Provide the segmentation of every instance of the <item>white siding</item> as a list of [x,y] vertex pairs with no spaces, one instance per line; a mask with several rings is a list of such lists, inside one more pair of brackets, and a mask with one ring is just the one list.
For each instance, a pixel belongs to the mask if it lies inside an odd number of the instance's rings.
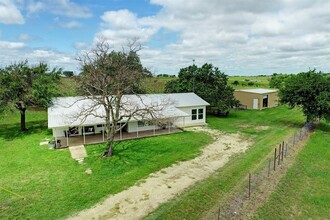
[[95,130],[95,134],[100,134],[102,130],[105,130],[105,126],[104,124],[102,129],[102,127],[97,127],[97,125],[94,126]]
[[52,129],[53,131],[53,136],[56,137],[64,137],[65,135],[64,130],[65,132],[66,128],[54,128]]
[[[205,124],[206,122],[206,106],[194,106],[192,107],[178,107],[178,109],[190,115],[185,117],[183,118],[185,119],[179,119],[176,123],[177,126],[189,126]],[[198,114],[198,109],[203,109],[203,119],[198,119],[198,116],[196,120],[192,120],[192,111],[193,109],[197,109],[197,116]]]

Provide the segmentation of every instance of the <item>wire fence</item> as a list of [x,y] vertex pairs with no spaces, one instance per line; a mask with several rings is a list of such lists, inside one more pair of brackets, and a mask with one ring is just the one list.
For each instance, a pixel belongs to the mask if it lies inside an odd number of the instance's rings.
[[276,178],[274,174],[277,172],[281,172],[281,165],[285,164],[285,160],[294,157],[290,157],[297,149],[298,144],[308,136],[311,131],[315,129],[315,125],[312,123],[306,123],[300,130],[291,137],[286,139],[279,143],[279,145],[275,147],[272,155],[268,157],[262,168],[257,171],[248,173],[247,175],[245,188],[242,189],[234,193],[228,201],[220,205],[215,214],[213,219],[240,219],[245,216],[243,208],[246,204],[250,202],[252,196],[257,196],[254,194],[262,194],[265,189],[261,189],[261,186],[269,183],[272,178]]
[[0,186],[0,212],[9,208],[12,203],[17,201],[20,200],[25,200],[25,197],[8,189],[3,187],[4,186]]

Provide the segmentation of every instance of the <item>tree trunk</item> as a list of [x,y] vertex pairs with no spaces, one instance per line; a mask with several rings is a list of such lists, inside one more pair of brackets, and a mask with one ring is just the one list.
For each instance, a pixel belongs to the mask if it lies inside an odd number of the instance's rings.
[[107,157],[111,157],[113,153],[113,142],[110,142],[108,143],[109,147],[108,145],[108,150],[106,155]]
[[15,103],[16,110],[17,108],[20,112],[21,120],[21,131],[25,131],[27,130],[26,127],[25,118],[25,114],[27,107],[26,109],[26,105],[23,101],[19,101]]
[[113,134],[111,133],[109,137],[107,142],[108,144],[108,150],[105,152],[104,156],[109,157],[111,157],[113,154],[113,145],[115,134]]
[[21,131],[26,131],[27,129],[26,130],[25,119],[25,114],[26,108],[25,110],[24,108],[20,110],[21,116]]
[[21,131],[26,131],[27,130],[26,127],[26,123],[25,116],[26,108],[22,108],[21,110],[20,108],[21,123]]

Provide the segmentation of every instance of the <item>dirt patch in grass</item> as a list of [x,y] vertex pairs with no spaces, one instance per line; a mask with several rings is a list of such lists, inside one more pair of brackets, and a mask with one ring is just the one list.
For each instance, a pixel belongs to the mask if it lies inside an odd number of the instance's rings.
[[225,165],[233,154],[244,152],[251,144],[249,140],[244,140],[240,134],[225,134],[215,130],[204,127],[189,128],[189,130],[200,132],[207,132],[214,138],[214,142],[203,148],[201,155],[193,159],[175,164],[152,174],[143,182],[119,193],[108,197],[103,203],[98,204],[91,208],[83,211],[74,216],[69,219],[132,219],[139,219],[147,215],[163,203],[167,202],[183,192],[197,182],[208,177],[218,169]]
[[270,129],[269,128],[269,126],[257,126],[255,129],[258,131],[262,131]]

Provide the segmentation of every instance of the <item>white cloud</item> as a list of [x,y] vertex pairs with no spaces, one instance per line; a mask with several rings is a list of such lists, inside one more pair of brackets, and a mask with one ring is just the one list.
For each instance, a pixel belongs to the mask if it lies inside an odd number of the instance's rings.
[[125,9],[126,10],[112,11],[108,11],[104,13],[101,17],[102,21],[107,25],[115,29],[134,29],[138,27],[136,15]]
[[46,9],[47,6],[46,5],[44,2],[38,1],[36,2],[32,0],[30,0],[28,6],[27,5],[27,9],[29,13],[29,14],[33,14]]
[[82,24],[80,22],[74,21],[71,21],[67,22],[59,22],[59,24],[61,27],[68,28],[77,28],[82,27]]
[[41,39],[37,36],[26,34],[21,34],[17,36],[16,39],[20,41],[28,41]]
[[14,42],[4,41],[0,41],[0,48],[3,50],[15,50],[24,48],[26,45],[25,43],[21,42]]
[[73,45],[74,48],[78,50],[82,50],[87,48],[89,45],[87,42],[75,42]]
[[33,14],[37,13],[41,11],[45,11],[52,14],[57,15],[73,18],[87,18],[92,17],[92,14],[89,8],[83,5],[74,2],[70,0],[43,0],[38,1],[30,0],[27,7],[29,14]]
[[152,27],[149,25],[144,25],[141,21],[136,15],[129,11],[125,9],[125,10],[114,11],[110,11],[106,12],[101,16],[102,22],[102,30],[97,33],[96,32],[95,41],[100,39],[104,39],[108,41],[112,46],[116,47],[120,47],[126,45],[128,41],[134,39],[138,39],[140,43],[145,43],[149,41],[151,36],[152,36],[157,32],[158,28],[156,27]]
[[88,18],[92,16],[92,14],[89,9],[85,6],[80,5],[69,0],[52,0],[53,3],[51,3],[55,5],[53,7],[51,10],[52,13],[59,15],[61,15],[74,18]]
[[21,42],[17,42],[3,41],[0,40],[0,51],[1,49],[0,58],[0,68],[20,61],[28,60],[30,64],[36,64],[40,62],[45,62],[51,66],[49,67],[63,67],[64,69],[76,71],[78,68],[78,64],[75,59],[75,55],[69,53],[65,53],[45,48],[40,48],[38,49],[29,47],[25,43]]
[[148,52],[141,51],[141,58],[146,66],[156,66],[160,71],[170,73],[177,73],[179,68],[192,64],[192,58],[200,65],[206,62],[211,62],[229,74],[265,74],[275,72],[299,72],[315,66],[322,67],[322,71],[330,71],[330,65],[328,61],[330,57],[330,44],[329,40],[330,30],[330,2],[322,0],[318,1],[301,0],[276,0],[272,1],[244,0],[233,1],[229,0],[213,0],[208,1],[198,0],[193,1],[175,0],[151,0],[151,3],[159,5],[163,7],[157,15],[150,17],[139,18],[140,23],[158,30],[163,28],[174,33],[178,36],[176,42],[168,42],[164,47],[156,48],[148,48]]
[[0,3],[0,23],[9,24],[24,24],[25,21],[20,11],[14,3],[13,1],[9,0],[1,0]]

